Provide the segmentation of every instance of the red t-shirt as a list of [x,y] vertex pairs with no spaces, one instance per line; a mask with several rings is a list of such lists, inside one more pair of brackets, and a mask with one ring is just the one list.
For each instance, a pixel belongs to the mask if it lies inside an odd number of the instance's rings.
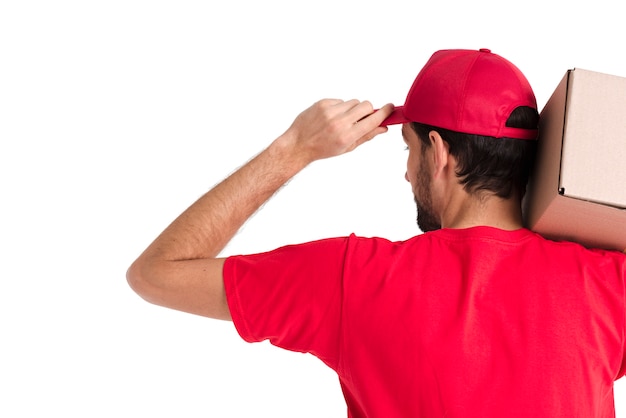
[[460,230],[445,229],[416,236],[404,242],[352,236],[288,246],[264,254],[230,257],[224,267],[225,289],[234,324],[243,339],[250,342],[266,340],[288,350],[312,353],[337,372],[348,405],[348,417],[614,417],[613,382],[625,373],[625,287],[626,257],[621,253],[585,249],[577,244],[551,242],[528,230],[504,231],[484,226]]

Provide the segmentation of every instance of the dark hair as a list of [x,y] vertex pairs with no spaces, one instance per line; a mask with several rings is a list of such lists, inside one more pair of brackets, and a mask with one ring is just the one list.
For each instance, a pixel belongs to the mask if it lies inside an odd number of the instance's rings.
[[[425,146],[430,147],[429,132],[434,130],[438,132],[449,145],[449,151],[458,161],[457,175],[467,191],[473,193],[484,191],[491,192],[502,198],[510,198],[513,192],[518,193],[520,198],[524,195],[536,153],[537,141],[506,138],[498,138],[460,133],[428,125],[414,122],[410,124]],[[537,129],[539,118],[537,110],[529,107],[522,106],[513,110],[505,126],[529,129]]]

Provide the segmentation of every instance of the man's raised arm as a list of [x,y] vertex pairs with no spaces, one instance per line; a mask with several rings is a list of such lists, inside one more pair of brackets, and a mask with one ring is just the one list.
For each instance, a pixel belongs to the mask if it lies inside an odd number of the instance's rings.
[[225,296],[222,274],[224,259],[216,257],[250,216],[290,179],[313,161],[339,155],[350,151],[381,133],[386,132],[388,128],[378,126],[393,110],[392,105],[387,105],[375,112],[371,104],[366,102],[325,99],[316,103],[298,116],[289,129],[262,152],[195,202],[166,228],[130,267],[127,273],[127,279],[132,289],[149,302],[174,309],[209,317],[228,320],[230,315]]

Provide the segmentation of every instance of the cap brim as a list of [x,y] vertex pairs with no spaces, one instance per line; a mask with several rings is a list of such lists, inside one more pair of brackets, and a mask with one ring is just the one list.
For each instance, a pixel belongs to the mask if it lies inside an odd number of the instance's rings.
[[391,125],[402,124],[410,122],[406,117],[404,113],[404,106],[398,106],[400,107],[395,107],[394,111],[379,125],[382,126],[386,126]]

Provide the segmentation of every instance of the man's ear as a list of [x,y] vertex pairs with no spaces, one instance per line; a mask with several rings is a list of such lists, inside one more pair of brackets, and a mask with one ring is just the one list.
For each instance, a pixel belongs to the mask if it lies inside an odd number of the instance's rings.
[[437,131],[432,130],[429,134],[429,138],[433,152],[432,158],[433,166],[433,176],[436,177],[449,171],[451,162],[449,151],[449,145],[440,135]]

